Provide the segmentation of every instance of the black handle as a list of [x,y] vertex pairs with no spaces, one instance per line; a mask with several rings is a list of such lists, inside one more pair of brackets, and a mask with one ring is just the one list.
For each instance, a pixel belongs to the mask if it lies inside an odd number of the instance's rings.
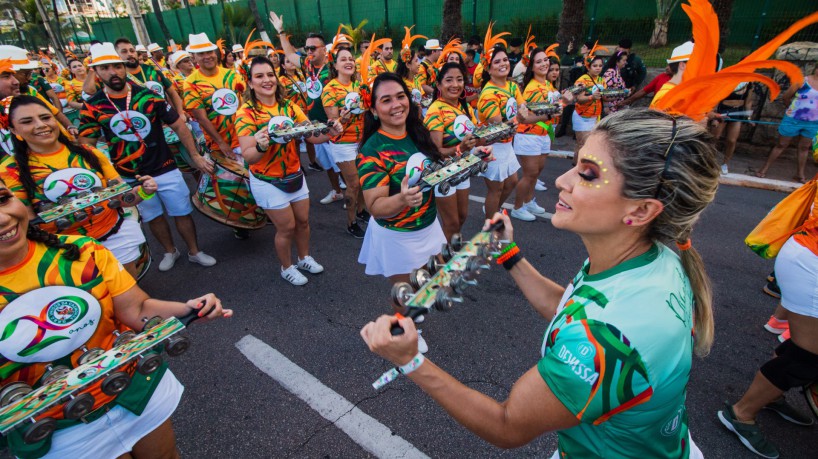
[[[201,312],[201,308],[205,306],[207,300],[201,300],[199,304],[199,308],[191,310],[189,313],[181,317],[178,317],[178,319],[183,325],[187,327],[191,323],[196,320],[200,318],[199,313]],[[205,315],[205,316],[210,313],[209,309]]]
[[[398,314],[399,318],[402,317],[409,317],[415,319],[429,311],[425,308],[410,308],[408,312],[404,315]],[[397,323],[391,325],[390,332],[392,336],[398,336],[404,334],[405,330]]]
[[487,230],[486,231],[490,233],[493,232],[502,230],[504,228],[504,224],[502,220],[498,220],[497,222],[491,224]]

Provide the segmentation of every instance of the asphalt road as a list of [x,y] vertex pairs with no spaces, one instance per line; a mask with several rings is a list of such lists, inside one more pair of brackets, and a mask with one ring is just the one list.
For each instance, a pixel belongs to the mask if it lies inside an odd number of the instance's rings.
[[[268,345],[429,457],[549,457],[556,447],[556,434],[545,434],[524,448],[500,450],[465,430],[405,377],[377,393],[371,383],[390,365],[368,351],[358,334],[361,325],[389,310],[389,284],[386,279],[367,276],[357,260],[361,242],[345,234],[345,217],[340,204],[322,205],[317,202],[329,189],[324,173],[308,173],[311,195],[312,255],[327,268],[324,274],[310,276],[308,285],[294,288],[281,278],[273,250],[274,227],[267,226],[244,241],[234,239],[231,231],[195,213],[201,247],[220,261],[214,268],[203,268],[181,259],[173,270],[163,274],[153,268],[140,285],[156,298],[184,300],[205,292],[215,292],[235,313],[234,319],[193,325],[189,333],[193,340],[192,349],[172,362],[171,369],[185,386],[185,395],[173,418],[182,457],[212,458],[299,457],[345,458],[373,456],[347,434],[253,364],[235,345],[249,334]],[[707,457],[754,458],[717,420],[715,414],[725,400],[736,401],[778,341],[762,328],[777,302],[761,292],[773,262],[759,258],[744,246],[743,238],[784,194],[723,186],[693,234],[693,243],[702,253],[715,288],[716,342],[710,357],[694,360],[687,401],[693,438]],[[502,401],[516,379],[537,362],[545,321],[535,314],[503,270],[493,269],[480,277],[480,285],[467,292],[466,301],[448,313],[433,313],[421,327],[431,350],[426,356],[466,384]],[[547,276],[567,284],[587,256],[578,236],[554,229],[546,219],[531,223],[515,222],[515,237],[529,260]],[[782,457],[816,457],[817,427],[797,427],[766,411],[758,418],[766,435],[781,449]],[[481,204],[472,201],[464,235],[468,238],[480,228]],[[543,175],[549,184],[570,165],[567,160],[551,160]],[[547,192],[537,193],[539,204],[552,212],[557,196],[551,185]],[[807,410],[801,394],[794,391],[787,396],[794,405]],[[485,196],[485,185],[473,180],[472,195]],[[333,414],[332,421],[348,415],[348,410]]]

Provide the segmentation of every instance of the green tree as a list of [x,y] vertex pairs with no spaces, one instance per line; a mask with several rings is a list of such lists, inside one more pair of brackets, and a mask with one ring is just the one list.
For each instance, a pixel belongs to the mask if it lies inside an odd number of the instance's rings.
[[[364,27],[368,24],[368,20],[364,18],[357,26],[353,27],[351,23],[349,24],[341,24],[341,29],[345,34],[349,36],[353,44],[353,49],[357,49],[359,44],[363,39],[368,37],[365,36]],[[327,37],[330,41],[334,39],[334,37]]]
[[559,22],[559,26],[557,34],[557,40],[560,45],[560,49],[568,50],[568,44],[573,42],[573,50],[577,51],[583,42],[582,38],[585,13],[585,0],[564,0]]
[[720,42],[719,51],[723,51],[730,34],[729,22],[731,18],[734,0],[710,0],[718,17],[720,36]]
[[452,37],[463,37],[462,22],[462,6],[463,0],[444,0],[443,7],[443,19],[440,39],[442,43],[447,43]]
[[671,15],[680,2],[680,0],[656,0],[657,12],[657,18],[654,19],[655,26],[649,42],[649,46],[655,48],[667,46],[668,22]]
[[224,23],[227,35],[232,44],[241,43],[247,36],[254,23],[254,19],[249,8],[235,4],[225,5],[224,14]]

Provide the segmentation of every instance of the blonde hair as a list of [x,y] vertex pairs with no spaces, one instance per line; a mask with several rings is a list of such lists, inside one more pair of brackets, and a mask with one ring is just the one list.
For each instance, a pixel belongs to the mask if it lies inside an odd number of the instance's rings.
[[[624,176],[623,195],[630,199],[658,199],[665,207],[647,229],[647,237],[658,242],[683,244],[689,240],[694,226],[701,213],[714,198],[718,187],[719,165],[712,137],[703,126],[685,117],[674,117],[663,112],[645,109],[629,109],[614,114],[603,119],[593,132],[605,136],[616,168]],[[693,247],[680,251],[680,258],[694,294],[694,315],[695,353],[702,358],[708,354],[714,338],[711,283],[699,253]]]

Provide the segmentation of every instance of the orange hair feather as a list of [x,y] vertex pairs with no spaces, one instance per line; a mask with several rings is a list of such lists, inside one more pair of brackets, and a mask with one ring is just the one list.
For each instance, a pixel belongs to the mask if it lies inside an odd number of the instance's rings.
[[375,34],[373,34],[370,41],[370,45],[361,57],[361,62],[360,75],[361,79],[360,81],[362,85],[368,85],[371,83],[370,78],[370,66],[366,63],[370,62],[372,51],[382,46],[387,43],[391,42],[391,38],[387,38],[375,39]]
[[440,55],[434,65],[435,68],[439,70],[444,65],[449,54],[456,53],[460,55],[463,60],[467,57],[461,48],[462,43],[459,38],[453,38],[445,45]]
[[404,26],[405,31],[405,35],[402,41],[400,52],[400,57],[403,62],[407,64],[411,57],[411,44],[417,39],[428,39],[428,37],[421,35],[412,35],[411,31],[414,26],[408,27]]
[[585,64],[586,68],[590,66],[591,62],[597,57],[596,54],[599,51],[609,51],[608,47],[600,46],[598,45],[598,41],[596,41],[591,49],[588,54],[585,60]]
[[545,48],[545,53],[547,57],[553,57],[558,60],[559,63],[560,59],[555,50],[559,47],[559,43],[555,43]]
[[528,67],[529,64],[530,54],[533,50],[537,48],[537,44],[534,42],[535,36],[531,35],[531,25],[529,25],[526,39],[524,43],[522,61],[524,66]]
[[275,49],[275,47],[272,43],[262,40],[252,40],[252,37],[256,30],[254,27],[251,31],[244,45],[244,53],[245,59],[248,63],[250,59],[250,51],[256,48],[269,47]]
[[483,56],[481,60],[483,64],[484,68],[488,69],[490,63],[493,57],[494,49],[496,45],[500,44],[507,47],[507,41],[501,38],[511,34],[508,32],[502,32],[496,35],[492,35],[492,30],[495,22],[490,22],[484,39]]

